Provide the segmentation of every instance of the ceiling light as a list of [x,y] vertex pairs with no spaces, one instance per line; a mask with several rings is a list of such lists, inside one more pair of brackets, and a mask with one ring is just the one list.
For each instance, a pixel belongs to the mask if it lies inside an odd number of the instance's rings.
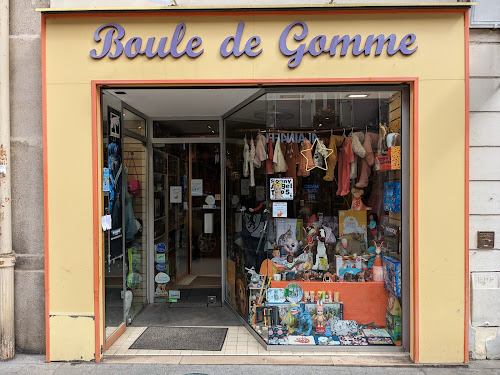
[[123,91],[118,91],[114,93],[117,94],[124,95],[127,93]]
[[352,98],[364,98],[368,96],[370,94],[350,94],[348,95],[347,96],[347,97]]

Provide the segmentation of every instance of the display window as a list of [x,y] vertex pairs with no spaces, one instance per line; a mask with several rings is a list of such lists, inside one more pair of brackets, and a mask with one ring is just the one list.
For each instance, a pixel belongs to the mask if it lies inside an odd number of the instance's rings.
[[363,87],[331,88],[271,89],[229,116],[225,122],[226,168],[226,299],[268,345],[318,345],[363,346],[401,345],[403,296],[402,265],[408,251],[402,240],[406,207],[403,192],[408,167],[403,163],[408,126],[404,118],[406,104],[402,97],[406,87]]

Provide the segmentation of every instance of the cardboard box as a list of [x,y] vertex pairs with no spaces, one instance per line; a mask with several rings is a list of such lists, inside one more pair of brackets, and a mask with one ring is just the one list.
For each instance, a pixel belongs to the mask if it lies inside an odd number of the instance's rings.
[[355,260],[344,260],[341,255],[336,255],[336,272],[339,277],[344,277],[345,273],[357,274],[357,273],[361,272],[362,266],[362,258],[358,256]]
[[383,265],[384,277],[383,275],[384,283],[384,288],[397,297],[401,297],[401,262],[391,257],[387,256],[383,256]]
[[393,315],[387,312],[386,315],[386,328],[393,341],[396,343],[401,341],[402,326],[401,322],[401,318],[402,317]]

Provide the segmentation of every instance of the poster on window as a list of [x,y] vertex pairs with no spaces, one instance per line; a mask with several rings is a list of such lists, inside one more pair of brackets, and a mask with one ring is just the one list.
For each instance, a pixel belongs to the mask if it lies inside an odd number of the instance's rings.
[[170,186],[170,203],[182,203],[182,186]]
[[273,210],[272,208],[273,213],[273,217],[278,218],[286,218],[287,216],[287,202],[273,202]]
[[112,137],[116,138],[120,138],[121,134],[121,127],[120,112],[110,107],[108,107],[108,112],[109,132],[109,136]]
[[293,178],[270,178],[270,200],[293,200]]
[[191,196],[203,196],[203,180],[201,179],[192,179],[191,182]]

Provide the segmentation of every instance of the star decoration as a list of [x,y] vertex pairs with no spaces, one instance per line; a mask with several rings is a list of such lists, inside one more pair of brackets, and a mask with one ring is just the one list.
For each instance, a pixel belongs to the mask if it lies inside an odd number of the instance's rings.
[[[333,153],[333,150],[329,148],[325,147],[323,143],[319,143],[319,138],[316,138],[313,143],[311,147],[312,148],[301,150],[300,152],[302,155],[306,160],[306,171],[310,171],[315,168],[319,168],[325,170],[325,172],[328,168],[327,162],[327,158]],[[323,150],[327,151],[327,155],[325,156],[324,157],[325,163],[325,167],[322,167],[318,165],[314,165],[310,168],[309,167],[309,161],[307,157],[305,156],[305,152],[310,151],[312,155],[312,150],[313,150],[316,144],[317,143],[318,143],[316,147],[319,147],[319,150]],[[314,160],[313,163],[314,164]]]

